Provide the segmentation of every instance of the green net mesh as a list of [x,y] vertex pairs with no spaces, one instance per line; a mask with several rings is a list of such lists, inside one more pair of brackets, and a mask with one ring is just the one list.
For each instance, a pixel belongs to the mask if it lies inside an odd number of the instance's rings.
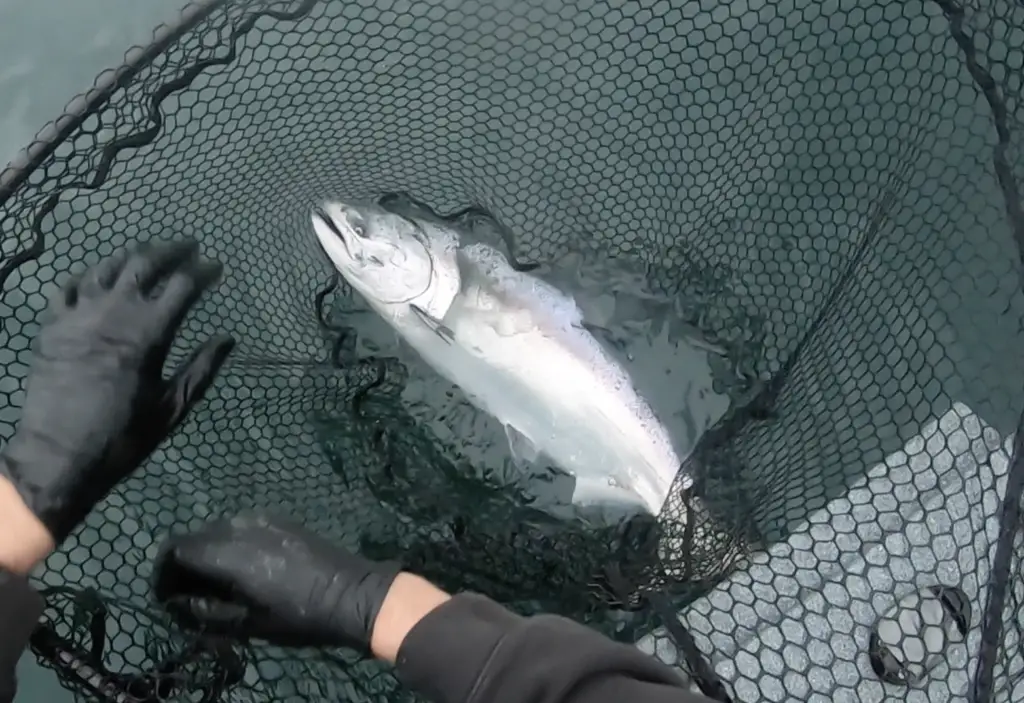
[[[1007,0],[881,2],[616,0],[472,2],[237,0],[196,3],[78,100],[0,175],[2,254],[0,434],[14,432],[33,337],[47,296],[71,272],[139,239],[191,235],[227,266],[224,282],[191,314],[169,364],[212,332],[230,331],[241,343],[208,398],[137,474],[107,499],[38,574],[49,605],[31,648],[84,701],[402,700],[411,698],[384,668],[343,651],[293,651],[182,632],[151,603],[149,579],[154,552],[167,533],[250,508],[280,512],[371,556],[398,558],[448,587],[480,590],[521,612],[561,612],[656,654],[723,701],[1024,700],[1020,510],[1024,455],[1014,444],[1024,404],[1024,305],[1018,273],[1024,226],[1020,200],[1024,4]],[[365,307],[333,274],[310,235],[309,207],[323,197],[378,198],[403,193],[440,213],[485,212],[523,259],[552,263],[573,253],[629,267],[710,350],[705,394],[724,401],[693,423],[684,468],[694,485],[674,491],[656,526],[597,529],[549,515],[497,480],[467,439],[481,422],[451,400],[437,428],[408,397],[426,378],[409,359],[369,347]],[[672,381],[662,391],[690,404],[688,381]]]

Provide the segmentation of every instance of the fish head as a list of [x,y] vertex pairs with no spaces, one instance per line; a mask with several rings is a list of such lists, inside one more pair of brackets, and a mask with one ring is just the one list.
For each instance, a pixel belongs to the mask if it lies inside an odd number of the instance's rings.
[[321,246],[341,275],[372,302],[388,305],[411,303],[430,297],[435,281],[434,271],[436,258],[433,242],[422,226],[415,221],[376,206],[348,204],[332,200],[313,208],[312,221],[314,231]]

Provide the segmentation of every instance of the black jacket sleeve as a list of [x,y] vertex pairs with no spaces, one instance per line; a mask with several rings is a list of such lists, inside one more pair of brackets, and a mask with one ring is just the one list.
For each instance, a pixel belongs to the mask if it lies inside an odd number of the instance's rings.
[[563,617],[544,615],[525,618],[512,613],[484,596],[461,593],[427,615],[409,632],[400,649],[396,663],[398,676],[405,684],[439,703],[621,703],[628,700],[649,703],[712,703],[709,699],[688,689],[680,676],[672,669],[630,645],[614,642],[593,630]]
[[38,621],[44,605],[42,597],[34,590],[25,578],[11,573],[0,568],[0,703],[11,703],[14,699],[16,691],[16,667],[27,646],[31,635]]

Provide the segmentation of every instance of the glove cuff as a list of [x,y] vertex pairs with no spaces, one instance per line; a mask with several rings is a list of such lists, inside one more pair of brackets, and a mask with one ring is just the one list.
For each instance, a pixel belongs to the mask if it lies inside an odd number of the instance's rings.
[[45,464],[42,458],[29,461],[21,461],[18,457],[18,448],[15,437],[0,456],[0,474],[7,478],[28,509],[49,532],[55,543],[59,544],[65,540],[85,516],[87,511],[75,509],[75,504],[67,504],[51,495],[31,477],[36,476],[49,476],[55,469],[53,464]]
[[394,561],[376,562],[374,571],[368,579],[377,582],[371,587],[368,582],[368,587],[381,595],[375,601],[371,609],[366,612],[366,642],[368,647],[372,639],[374,627],[383,604],[397,576],[402,570],[402,565]]
[[391,561],[378,562],[367,560],[367,574],[357,582],[353,584],[351,567],[341,570],[329,586],[330,595],[325,594],[325,602],[330,602],[327,626],[337,638],[340,644],[369,652],[373,631],[378,615],[395,579],[402,569],[401,564]]

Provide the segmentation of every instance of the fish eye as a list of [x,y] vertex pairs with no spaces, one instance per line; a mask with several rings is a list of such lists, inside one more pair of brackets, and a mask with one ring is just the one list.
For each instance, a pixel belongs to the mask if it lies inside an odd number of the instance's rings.
[[366,223],[363,217],[354,213],[350,213],[347,217],[347,223],[354,236],[358,238],[366,238]]

